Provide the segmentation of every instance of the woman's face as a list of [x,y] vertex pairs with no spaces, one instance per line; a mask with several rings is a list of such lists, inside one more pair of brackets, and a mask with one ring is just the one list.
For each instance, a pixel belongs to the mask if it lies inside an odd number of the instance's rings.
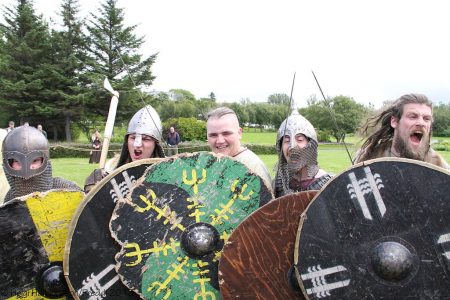
[[289,162],[289,150],[293,147],[297,146],[302,149],[303,148],[308,144],[308,140],[307,137],[300,133],[295,136],[295,141],[291,143],[291,139],[290,136],[286,135],[283,137],[282,146],[282,151],[287,161]]
[[146,135],[136,134],[129,134],[127,143],[128,147],[128,150],[130,154],[131,160],[134,161],[151,157],[156,146],[156,142],[154,138]]

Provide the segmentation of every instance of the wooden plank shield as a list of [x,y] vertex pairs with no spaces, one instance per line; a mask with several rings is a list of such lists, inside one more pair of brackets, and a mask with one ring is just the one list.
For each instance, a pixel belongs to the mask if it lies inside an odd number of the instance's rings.
[[114,256],[121,249],[111,236],[109,228],[109,224],[112,213],[117,201],[127,196],[136,180],[140,178],[149,166],[162,160],[154,158],[141,160],[127,164],[117,169],[102,180],[88,193],[76,212],[70,227],[64,260],[64,274],[75,299],[137,299],[136,295],[128,290],[121,282],[114,268],[115,263]]
[[218,262],[224,242],[243,219],[258,208],[273,198],[273,194],[261,178],[253,173],[243,164],[229,157],[203,152],[188,154],[181,154],[177,157],[170,158],[150,167],[146,174],[141,178],[129,197],[120,201],[115,208],[111,224],[112,234],[121,245],[121,252],[116,256],[118,273],[125,285],[145,299],[215,299],[220,297],[217,275]]
[[0,299],[44,299],[61,297],[70,294],[63,276],[62,265],[64,250],[69,224],[77,207],[85,196],[81,191],[52,190],[47,192],[38,192],[9,201],[0,207]]
[[224,299],[278,299],[282,300],[291,299],[302,299],[302,293],[296,284],[296,278],[293,271],[295,242],[300,216],[318,191],[305,191],[283,196],[272,201],[249,215],[233,232],[224,246],[219,264],[219,274],[220,290]]
[[310,299],[447,299],[450,294],[450,172],[441,168],[415,160],[383,158],[364,162],[354,166],[328,182],[312,202],[301,218],[296,243],[295,261],[297,266],[297,279],[305,296]]

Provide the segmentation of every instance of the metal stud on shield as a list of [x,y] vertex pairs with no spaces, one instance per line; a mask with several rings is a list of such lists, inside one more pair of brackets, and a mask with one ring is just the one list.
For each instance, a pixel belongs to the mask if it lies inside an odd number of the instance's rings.
[[443,299],[450,295],[450,223],[448,219],[450,212],[450,172],[432,165],[413,160],[388,158],[383,158],[360,163],[331,180],[318,195],[301,218],[296,243],[297,251],[294,259],[297,266],[297,278],[305,296],[309,299],[379,299],[387,297],[391,299]]
[[231,233],[243,219],[262,205],[272,199],[273,195],[260,177],[254,174],[241,163],[231,158],[204,152],[199,152],[166,159],[148,170],[128,197],[117,204],[111,222],[111,233],[122,246],[120,253],[116,256],[118,273],[125,285],[145,299],[214,299],[219,297],[217,274],[218,263],[223,245]]

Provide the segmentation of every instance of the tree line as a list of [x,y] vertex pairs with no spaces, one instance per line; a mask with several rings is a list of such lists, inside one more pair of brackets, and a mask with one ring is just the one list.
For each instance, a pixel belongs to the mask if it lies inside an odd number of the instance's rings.
[[[80,9],[78,0],[61,0],[57,25],[49,25],[43,17],[35,12],[32,0],[17,0],[13,7],[2,6],[3,22],[0,26],[0,120],[5,126],[8,120],[14,120],[20,124],[26,121],[32,124],[43,123],[51,139],[71,141],[74,128],[89,136],[94,128],[101,128],[108,113],[111,96],[102,86],[105,76],[120,94],[120,102],[115,122],[125,126],[133,114],[145,104],[152,104],[164,121],[173,118],[194,118],[205,121],[207,111],[219,105],[213,92],[206,98],[197,98],[189,91],[175,88],[167,92],[146,93],[155,78],[152,68],[158,56],[158,52],[148,56],[139,54],[145,38],[134,34],[135,26],[125,26],[125,9],[117,7],[117,0],[105,0],[83,21],[79,16]],[[341,95],[320,100],[313,95],[307,100],[308,106],[299,110],[321,133],[330,135],[339,142],[347,133],[354,133],[367,116],[375,112],[373,106],[364,106],[348,96]],[[241,123],[261,130],[268,128],[276,130],[289,113],[289,95],[273,93],[264,103],[242,99],[224,104],[236,110]],[[438,104],[434,110],[435,117],[434,134],[450,137],[450,104]]]

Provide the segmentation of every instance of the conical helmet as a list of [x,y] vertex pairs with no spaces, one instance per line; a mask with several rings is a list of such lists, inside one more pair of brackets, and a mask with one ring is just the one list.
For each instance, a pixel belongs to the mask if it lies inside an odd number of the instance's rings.
[[277,133],[277,141],[276,148],[277,146],[277,151],[281,151],[281,139],[286,135],[290,136],[291,143],[295,143],[295,136],[300,133],[304,135],[308,138],[318,143],[317,136],[316,132],[312,124],[304,117],[298,113],[297,109],[294,109],[289,117],[282,122]]
[[161,143],[162,137],[162,124],[159,116],[155,109],[151,105],[147,105],[147,106],[143,108],[136,112],[130,121],[128,127],[127,131],[127,135],[132,134],[141,134],[150,136],[154,138]]

